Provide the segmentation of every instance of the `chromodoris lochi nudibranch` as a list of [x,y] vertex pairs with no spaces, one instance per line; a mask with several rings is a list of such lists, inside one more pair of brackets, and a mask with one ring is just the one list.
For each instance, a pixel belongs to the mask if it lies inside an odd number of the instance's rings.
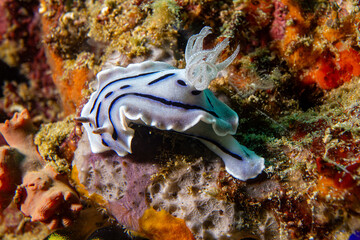
[[166,63],[161,62],[147,61],[135,64],[130,64],[127,68],[115,67],[101,71],[97,74],[98,84],[97,89],[92,95],[82,110],[81,115],[77,120],[82,122],[88,136],[92,152],[98,153],[113,149],[119,156],[123,156],[131,152],[131,144],[134,133],[133,129],[129,127],[130,123],[150,126],[162,130],[175,131],[190,137],[198,139],[224,161],[226,170],[233,176],[241,180],[245,180],[256,177],[264,168],[264,159],[245,147],[239,144],[233,136],[238,126],[238,115],[228,106],[216,98],[212,92],[207,88],[210,82],[217,76],[218,72],[227,67],[235,58],[239,51],[239,46],[231,56],[222,62],[216,63],[219,55],[229,45],[229,40],[225,39],[214,48],[207,50],[203,50],[203,39],[211,33],[210,27],[204,27],[200,33],[189,38],[185,52],[186,69],[178,69]]

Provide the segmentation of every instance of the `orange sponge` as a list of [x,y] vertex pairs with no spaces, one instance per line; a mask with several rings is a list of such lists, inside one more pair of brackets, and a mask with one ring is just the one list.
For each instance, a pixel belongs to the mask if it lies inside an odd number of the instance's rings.
[[184,220],[175,217],[170,214],[164,210],[157,211],[152,208],[150,208],[145,211],[143,215],[139,221],[141,232],[143,234],[148,238],[154,240],[171,240],[175,239],[180,240],[193,240],[195,239],[191,232],[186,225]]

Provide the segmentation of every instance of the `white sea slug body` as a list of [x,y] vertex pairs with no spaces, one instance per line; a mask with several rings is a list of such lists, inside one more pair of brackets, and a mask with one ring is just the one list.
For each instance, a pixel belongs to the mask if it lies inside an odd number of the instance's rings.
[[238,116],[233,110],[215,97],[211,91],[207,89],[210,82],[216,77],[218,72],[227,67],[234,59],[239,52],[239,48],[227,59],[219,64],[215,63],[219,55],[228,45],[227,38],[213,49],[203,50],[203,39],[212,32],[209,27],[204,27],[200,33],[191,37],[185,51],[185,58],[187,65],[185,69],[178,69],[166,63],[149,61],[136,64],[130,64],[127,68],[115,67],[99,72],[97,76],[98,82],[97,90],[92,94],[89,101],[84,107],[78,120],[82,122],[88,135],[92,152],[97,153],[113,149],[119,156],[123,156],[131,152],[131,142],[135,131],[129,127],[130,122],[153,127],[163,130],[172,130],[200,140],[210,149],[223,159],[227,171],[237,179],[245,180],[256,177],[264,168],[264,159],[240,144],[232,137],[238,126]]

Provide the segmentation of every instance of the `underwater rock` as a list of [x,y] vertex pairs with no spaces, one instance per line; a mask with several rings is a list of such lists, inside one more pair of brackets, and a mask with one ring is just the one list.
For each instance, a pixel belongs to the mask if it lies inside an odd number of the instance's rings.
[[[339,3],[331,1],[321,4],[320,2],[308,3],[300,1],[281,0],[282,4],[287,8],[285,33],[278,46],[281,55],[292,69],[298,73],[296,75],[302,83],[307,84],[317,83],[317,86],[327,90],[339,87],[345,82],[349,81],[355,76],[360,76],[359,71],[360,67],[359,63],[360,55],[357,49],[357,43],[356,36],[359,34],[355,27],[359,25],[358,15],[354,13],[350,15],[343,13],[355,11],[354,5],[347,1]],[[350,10],[344,10],[351,5]]]
[[43,34],[41,30],[41,21],[39,11],[40,1],[33,0],[25,1],[3,0],[0,4],[0,36],[0,53],[1,71],[2,73],[0,82],[2,83],[0,87],[3,91],[4,96],[0,100],[0,105],[4,104],[2,110],[10,117],[15,111],[20,111],[24,108],[28,109],[38,122],[56,120],[59,109],[57,102],[58,95],[51,78],[43,44]]
[[[82,99],[81,91],[85,88],[85,84],[92,76],[92,71],[89,67],[92,63],[95,54],[84,50],[89,50],[86,40],[87,40],[86,34],[88,30],[86,26],[86,17],[76,12],[68,11],[65,2],[60,2],[42,1],[40,9],[41,27],[44,43],[43,47],[46,54],[47,62],[51,71],[52,82],[59,93],[58,99],[60,98],[62,113],[66,115],[75,113],[76,109],[79,105]],[[71,60],[71,64],[68,64],[67,60]]]
[[[315,134],[307,144],[304,144],[308,150],[303,152],[308,154],[307,158],[316,164],[316,169],[319,175],[324,177],[319,179],[319,195],[325,197],[334,194],[333,198],[337,195],[336,190],[341,190],[341,196],[336,197],[343,198],[351,192],[350,196],[345,197],[353,201],[360,196],[359,178],[356,173],[360,170],[360,150],[358,145],[360,138],[358,131],[360,124],[359,120],[360,114],[360,108],[359,103],[344,107],[342,112],[335,111],[324,112],[322,117],[319,116],[314,122],[294,122],[293,139],[297,142],[302,141],[306,142],[309,137],[308,132]],[[325,187],[329,183],[332,187],[329,186]],[[332,119],[328,122],[326,119]],[[320,186],[324,184],[324,188]]]

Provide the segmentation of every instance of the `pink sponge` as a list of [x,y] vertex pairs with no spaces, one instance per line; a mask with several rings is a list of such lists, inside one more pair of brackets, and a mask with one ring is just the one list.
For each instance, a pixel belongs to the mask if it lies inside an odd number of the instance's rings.
[[15,200],[20,210],[27,216],[31,217],[31,221],[39,221],[47,224],[50,229],[53,229],[64,226],[66,227],[70,225],[77,216],[82,207],[82,206],[79,202],[79,198],[76,192],[68,185],[66,176],[65,176],[58,173],[49,165],[39,171],[33,172],[28,172],[23,179],[23,184],[19,186]]

